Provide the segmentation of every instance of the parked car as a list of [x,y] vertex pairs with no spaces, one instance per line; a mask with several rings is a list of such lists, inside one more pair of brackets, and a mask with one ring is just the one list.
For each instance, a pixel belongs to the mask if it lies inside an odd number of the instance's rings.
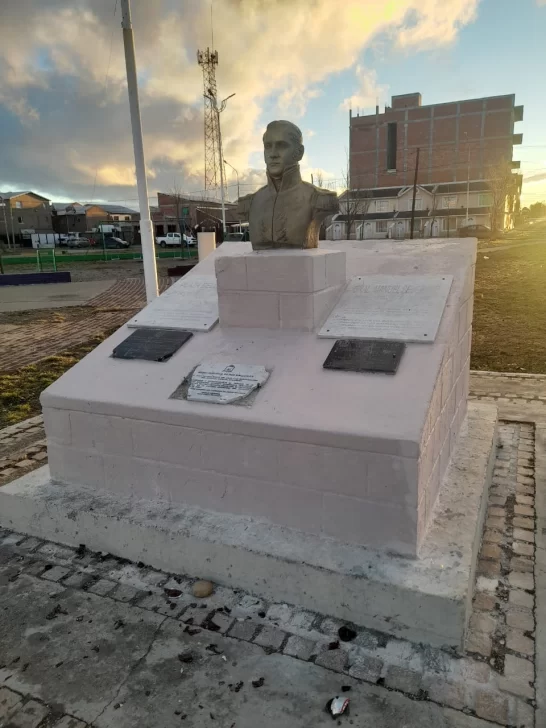
[[104,242],[104,248],[114,248],[118,249],[123,248],[129,248],[131,244],[130,242],[117,237],[106,237],[105,235]]
[[66,239],[65,243],[68,248],[86,248],[91,246],[91,242],[88,238],[82,237],[73,237],[73,236]]
[[237,232],[235,233],[228,233],[224,238],[224,242],[237,242],[244,241],[245,239],[245,234],[241,232]]
[[491,229],[487,226],[482,224],[477,224],[475,225],[468,225],[460,228],[459,233],[461,237],[474,237],[480,239],[489,239],[492,237],[492,233]]
[[196,238],[190,235],[173,232],[170,232],[166,234],[168,235],[157,237],[155,243],[161,247],[165,247],[169,245],[176,246],[181,246],[183,242],[186,245],[196,245],[197,241]]

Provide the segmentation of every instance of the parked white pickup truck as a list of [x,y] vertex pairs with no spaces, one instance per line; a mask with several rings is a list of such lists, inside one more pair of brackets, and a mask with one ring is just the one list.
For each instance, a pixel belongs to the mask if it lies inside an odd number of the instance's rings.
[[162,246],[160,247],[165,247],[169,245],[177,246],[181,246],[182,242],[182,237],[184,245],[195,245],[197,241],[193,236],[189,236],[185,234],[181,235],[180,233],[173,232],[169,232],[166,236],[156,237],[156,244]]

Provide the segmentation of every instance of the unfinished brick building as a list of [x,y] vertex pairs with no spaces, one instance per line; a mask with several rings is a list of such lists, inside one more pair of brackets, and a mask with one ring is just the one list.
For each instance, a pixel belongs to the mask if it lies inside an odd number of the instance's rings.
[[392,97],[392,105],[380,114],[378,106],[375,114],[363,116],[350,116],[350,166],[351,188],[356,189],[381,188],[413,184],[417,152],[420,148],[418,184],[446,183],[488,179],[488,170],[503,160],[511,163],[513,169],[519,169],[519,162],[512,162],[513,146],[522,142],[522,134],[514,133],[515,124],[523,119],[523,106],[515,106],[515,94],[423,106],[420,92]]

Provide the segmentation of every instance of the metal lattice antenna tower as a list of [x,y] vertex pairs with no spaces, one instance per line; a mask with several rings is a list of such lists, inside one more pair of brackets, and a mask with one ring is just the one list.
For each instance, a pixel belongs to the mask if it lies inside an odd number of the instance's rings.
[[216,67],[218,63],[218,53],[207,48],[206,51],[197,51],[198,64],[203,68],[204,106],[205,180],[205,190],[219,188],[219,167],[221,163],[219,120],[217,109],[217,98]]

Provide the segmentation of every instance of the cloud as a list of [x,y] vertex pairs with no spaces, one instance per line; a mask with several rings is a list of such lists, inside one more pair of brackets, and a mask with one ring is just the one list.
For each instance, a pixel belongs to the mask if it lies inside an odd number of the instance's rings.
[[[0,125],[5,143],[0,146],[0,185],[49,190],[49,194],[82,200],[135,198],[132,148],[119,11],[114,19],[114,0],[0,0]],[[262,175],[249,167],[249,156],[261,148],[261,116],[264,108],[274,108],[298,120],[328,77],[356,66],[363,49],[380,33],[389,33],[397,44],[408,49],[433,47],[454,41],[459,28],[474,18],[479,0],[344,0],[339,4],[329,0],[214,0],[215,46],[219,53],[217,74],[219,99],[236,92],[221,117],[225,156],[239,171],[241,183],[251,185]],[[133,14],[147,163],[151,174],[150,191],[171,187],[175,178],[183,189],[200,189],[203,185],[202,72],[196,61],[196,51],[210,45],[210,0],[133,2]],[[363,107],[382,89],[372,71],[357,66],[358,86],[354,98]]]
[[[535,183],[546,180],[546,172],[539,172],[528,175],[526,173],[524,176],[524,183],[526,184],[531,183]],[[544,0],[544,1],[546,5],[546,0]]]
[[373,108],[384,100],[388,91],[388,87],[383,85],[378,84],[376,72],[357,65],[355,73],[359,84],[358,91],[350,97],[345,99],[340,107],[346,110],[352,109],[359,110],[368,110]]

